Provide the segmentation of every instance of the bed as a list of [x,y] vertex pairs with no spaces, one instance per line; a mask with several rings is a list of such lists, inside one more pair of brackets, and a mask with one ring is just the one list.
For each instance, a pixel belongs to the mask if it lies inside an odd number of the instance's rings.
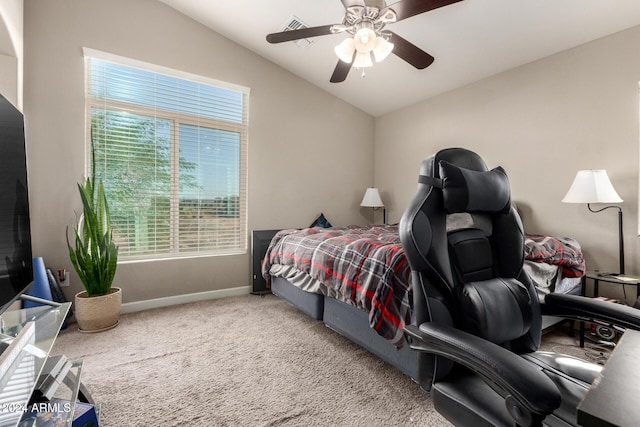
[[[403,326],[411,321],[412,292],[410,284],[411,272],[401,245],[397,225],[377,225],[282,230],[276,233],[269,245],[262,264],[262,275],[270,284],[273,293],[289,302],[316,320],[322,321],[329,327],[363,347],[419,382],[417,353],[404,345]],[[584,273],[584,262],[579,244],[571,239],[527,234],[525,267],[535,281],[541,299],[546,293],[563,290],[575,292]]]
[[580,294],[582,279],[586,271],[586,267],[580,244],[575,239],[567,237],[556,237],[534,234],[525,234],[525,259],[524,268],[535,283],[541,301],[544,300],[543,296],[551,292],[570,294]]

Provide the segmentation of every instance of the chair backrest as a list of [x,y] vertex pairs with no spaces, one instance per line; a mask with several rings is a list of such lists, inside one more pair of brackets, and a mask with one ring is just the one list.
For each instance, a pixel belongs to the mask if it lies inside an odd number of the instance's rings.
[[[412,271],[412,284],[415,320],[418,325],[425,322],[438,322],[447,324],[484,338],[519,353],[535,351],[540,344],[541,330],[541,315],[536,293],[531,281],[522,268],[524,260],[524,234],[520,218],[511,203],[509,180],[501,167],[490,170],[476,153],[460,148],[443,149],[424,160],[422,164],[416,193],[400,221],[400,237]],[[420,382],[422,386],[447,375],[452,367],[452,363],[426,354],[420,354]]]

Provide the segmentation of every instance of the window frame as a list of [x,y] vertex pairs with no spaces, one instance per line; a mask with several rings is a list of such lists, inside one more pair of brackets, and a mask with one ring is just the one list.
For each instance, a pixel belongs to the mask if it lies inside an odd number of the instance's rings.
[[[240,255],[248,253],[248,191],[247,187],[248,173],[249,88],[224,82],[156,65],[83,47],[85,60],[85,173],[89,177],[91,173],[93,149],[92,134],[92,110],[98,110],[105,112],[129,113],[154,119],[167,120],[172,124],[170,134],[171,182],[168,196],[170,201],[170,224],[169,228],[170,242],[168,252],[161,253],[125,255],[121,254],[119,263],[168,259],[181,259],[216,256]],[[240,135],[239,159],[239,227],[236,237],[238,243],[235,247],[226,249],[186,250],[181,251],[179,239],[179,212],[180,198],[178,186],[180,172],[178,168],[180,156],[180,125],[187,125],[237,133]],[[137,104],[92,97],[90,83],[90,59],[95,59],[197,83],[237,92],[242,95],[242,123],[223,120]]]

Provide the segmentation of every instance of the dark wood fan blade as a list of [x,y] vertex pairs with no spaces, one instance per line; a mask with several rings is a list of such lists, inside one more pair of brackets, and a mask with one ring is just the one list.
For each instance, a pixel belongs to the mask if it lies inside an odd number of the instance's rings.
[[397,16],[397,21],[411,17],[425,12],[445,6],[458,2],[463,0],[403,0],[392,4],[388,8],[394,10]]
[[434,63],[434,57],[419,48],[405,39],[392,32],[391,33],[391,37],[388,42],[395,44],[392,53],[418,69],[423,69]]
[[310,27],[297,30],[286,31],[277,33],[268,34],[266,38],[269,43],[278,43],[296,40],[313,37],[332,34],[331,29],[332,25],[323,25],[325,26]]
[[343,82],[346,78],[351,68],[352,64],[339,60],[335,68],[330,80],[331,83],[336,83]]
[[348,7],[355,6],[366,6],[365,1],[363,0],[341,0],[342,3],[346,10]]

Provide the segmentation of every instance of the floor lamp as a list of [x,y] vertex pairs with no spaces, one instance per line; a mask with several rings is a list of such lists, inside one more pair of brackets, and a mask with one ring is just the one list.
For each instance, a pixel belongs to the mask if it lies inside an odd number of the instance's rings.
[[600,212],[606,209],[613,208],[618,210],[619,246],[619,275],[624,275],[624,253],[623,230],[623,218],[622,209],[618,206],[606,206],[600,209],[595,210],[591,208],[590,203],[619,203],[623,201],[615,190],[609,179],[606,170],[579,170],[569,190],[561,202],[568,203],[586,203],[589,210],[595,213]]
[[374,212],[374,223],[375,221],[375,210],[378,208],[383,208],[383,224],[386,224],[386,210],[380,196],[379,190],[376,188],[367,188],[361,203],[360,206],[363,207],[370,207]]

